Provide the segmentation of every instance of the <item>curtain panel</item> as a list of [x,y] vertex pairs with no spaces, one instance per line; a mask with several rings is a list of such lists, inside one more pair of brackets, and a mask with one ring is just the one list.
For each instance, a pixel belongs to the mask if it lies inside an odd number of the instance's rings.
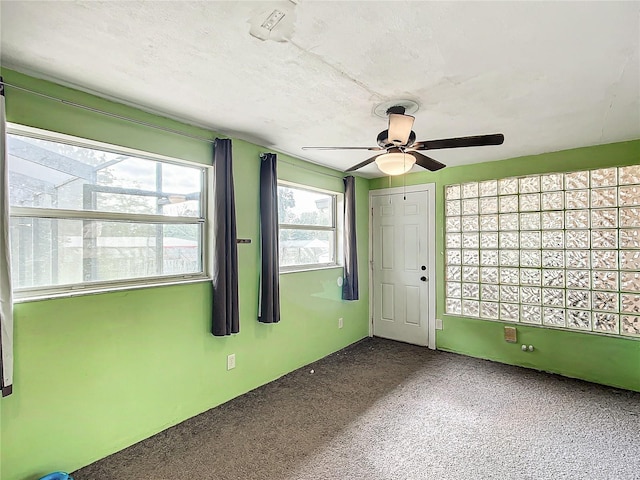
[[260,301],[258,316],[258,321],[264,323],[276,323],[280,321],[279,282],[279,244],[278,211],[277,160],[276,153],[261,154],[260,181],[260,218],[261,250]]
[[345,300],[359,300],[357,252],[356,227],[355,177],[348,176],[343,179],[345,191],[344,196],[344,273],[342,297]]
[[214,143],[213,174],[213,218],[214,224],[213,233],[213,280],[212,334],[216,336],[230,335],[239,332],[238,272],[237,241],[235,204],[232,159],[232,145],[230,139],[216,139]]
[[9,195],[7,154],[6,147],[7,143],[5,97],[5,90],[2,77],[0,77],[0,354],[0,383],[1,393],[3,397],[11,394],[13,386],[13,306],[11,274],[9,223]]

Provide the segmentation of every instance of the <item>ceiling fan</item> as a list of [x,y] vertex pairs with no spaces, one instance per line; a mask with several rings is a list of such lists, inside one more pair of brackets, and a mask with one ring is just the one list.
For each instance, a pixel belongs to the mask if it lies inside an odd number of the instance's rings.
[[386,110],[389,120],[388,129],[380,132],[377,138],[378,147],[302,147],[303,150],[357,150],[384,151],[346,170],[346,172],[352,172],[374,162],[383,173],[390,175],[400,175],[410,170],[414,164],[431,171],[436,171],[446,166],[418,151],[441,149],[493,145],[501,145],[504,141],[504,134],[492,134],[423,141],[416,141],[416,135],[412,129],[415,117],[405,114],[405,106],[395,105]]

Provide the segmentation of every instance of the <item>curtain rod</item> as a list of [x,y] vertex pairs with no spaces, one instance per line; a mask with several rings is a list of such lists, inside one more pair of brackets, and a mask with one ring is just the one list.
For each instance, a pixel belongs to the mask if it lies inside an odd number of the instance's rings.
[[149,123],[109,112],[85,105],[63,99],[46,94],[22,87],[4,81],[0,81],[1,84],[13,88],[44,98],[62,103],[66,105],[86,110],[103,115],[148,127],[201,141],[209,143],[214,143],[214,140],[182,132],[181,131]]
[[[125,121],[189,138],[212,144],[216,141],[203,137],[182,132],[181,131],[161,126],[124,116],[116,114],[78,103],[66,100],[36,91],[0,80],[0,84],[9,87],[44,98],[58,102],[67,105]],[[278,162],[286,163],[292,166],[313,172],[322,175],[338,178],[343,178],[343,176],[320,172],[316,170],[282,160],[278,160]]]
[[[291,162],[284,160],[278,159],[277,162],[280,163],[284,163],[291,166],[305,170],[306,170],[313,173],[330,177],[335,178],[343,179],[345,175],[337,175],[329,173],[323,172],[307,167]],[[260,154],[261,159],[262,158],[264,154]]]

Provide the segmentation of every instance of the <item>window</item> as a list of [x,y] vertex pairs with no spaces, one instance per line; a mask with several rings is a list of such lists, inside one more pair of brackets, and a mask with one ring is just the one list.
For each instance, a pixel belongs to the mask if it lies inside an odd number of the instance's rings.
[[510,178],[445,186],[446,254],[446,312],[451,314],[626,336],[640,336],[640,165]]
[[49,296],[79,290],[98,290],[142,284],[176,282],[206,277],[204,256],[206,211],[203,193],[206,189],[208,168],[101,144],[13,126],[8,136],[8,154],[12,279],[16,298]]
[[291,184],[280,182],[278,186],[279,253],[281,271],[306,269],[311,268],[334,266],[338,265],[337,256],[339,245],[337,223],[338,203],[342,201],[342,194],[310,189]]

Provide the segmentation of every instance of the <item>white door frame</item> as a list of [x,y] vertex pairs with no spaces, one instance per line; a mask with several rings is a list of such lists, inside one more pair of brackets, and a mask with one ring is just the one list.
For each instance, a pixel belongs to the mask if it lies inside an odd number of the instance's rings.
[[435,192],[436,187],[435,183],[430,183],[404,187],[399,187],[371,190],[369,192],[369,210],[370,214],[369,223],[369,315],[369,336],[373,337],[373,317],[374,305],[373,292],[374,292],[373,281],[373,198],[377,196],[385,196],[391,194],[401,194],[405,192],[426,192],[428,201],[427,210],[427,229],[428,265],[427,273],[428,283],[428,348],[436,350],[436,268],[435,264],[436,260],[436,238],[435,229],[436,225],[435,220],[436,211],[435,206],[436,197]]

